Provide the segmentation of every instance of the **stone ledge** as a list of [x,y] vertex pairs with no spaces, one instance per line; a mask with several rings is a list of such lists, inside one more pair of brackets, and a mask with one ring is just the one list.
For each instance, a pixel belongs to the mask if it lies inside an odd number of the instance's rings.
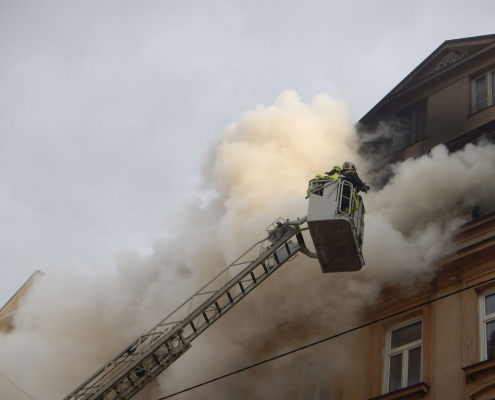
[[462,368],[465,372],[467,381],[471,381],[475,380],[476,376],[482,373],[490,371],[495,371],[495,359],[491,359],[474,364]]
[[370,400],[384,400],[415,399],[415,398],[419,399],[423,397],[427,392],[428,394],[429,386],[423,382],[421,383],[388,393],[369,399]]

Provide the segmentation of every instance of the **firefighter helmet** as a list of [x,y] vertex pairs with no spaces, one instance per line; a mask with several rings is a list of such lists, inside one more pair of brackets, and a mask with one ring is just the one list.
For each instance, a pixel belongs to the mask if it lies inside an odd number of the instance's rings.
[[347,161],[345,161],[342,166],[342,169],[345,170],[351,170],[356,171],[356,167],[354,163]]

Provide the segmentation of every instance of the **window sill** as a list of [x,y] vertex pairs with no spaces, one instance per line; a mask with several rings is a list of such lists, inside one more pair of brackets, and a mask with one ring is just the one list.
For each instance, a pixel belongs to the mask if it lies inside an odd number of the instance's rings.
[[474,112],[472,112],[472,113],[468,115],[468,119],[469,118],[473,116],[481,113],[488,109],[495,107],[495,104],[491,104],[493,105],[488,106],[485,108],[481,110]]
[[421,383],[411,386],[392,392],[379,396],[369,399],[370,400],[396,400],[403,399],[405,400],[420,399],[429,392],[429,386],[422,382]]
[[429,138],[428,137],[427,135],[426,137],[407,146],[402,148],[395,151],[395,154],[397,154],[402,151],[411,147],[419,143],[420,143],[425,140]]
[[465,367],[461,368],[465,371],[466,375],[466,379],[469,381],[474,381],[477,375],[490,371],[495,371],[495,359],[492,359],[484,361]]

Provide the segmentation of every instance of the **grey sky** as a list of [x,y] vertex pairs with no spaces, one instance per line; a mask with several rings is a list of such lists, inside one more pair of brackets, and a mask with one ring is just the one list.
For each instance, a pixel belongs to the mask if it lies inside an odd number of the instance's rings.
[[49,274],[61,269],[75,269],[93,275],[97,270],[113,268],[113,255],[124,249],[150,250],[154,239],[167,235],[166,215],[194,196],[201,156],[210,140],[216,137],[224,125],[260,103],[270,104],[283,89],[295,89],[306,102],[322,91],[348,102],[356,121],[445,40],[493,33],[494,1],[356,1],[352,2],[322,1],[38,1],[0,0],[0,307],[37,268]]

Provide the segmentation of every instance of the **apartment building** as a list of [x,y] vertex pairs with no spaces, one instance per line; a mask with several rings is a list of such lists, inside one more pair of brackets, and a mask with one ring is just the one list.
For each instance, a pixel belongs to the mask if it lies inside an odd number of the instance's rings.
[[[392,286],[382,289],[379,305],[368,319],[380,321],[362,330],[360,342],[353,354],[357,366],[354,374],[346,374],[333,385],[331,400],[371,399],[375,400],[410,399],[429,399],[433,400],[460,399],[495,400],[495,198],[492,210],[472,209],[472,220],[461,227],[455,236],[456,250],[438,262],[435,279],[428,284],[415,287],[412,294],[405,295]],[[387,152],[391,160],[399,161],[425,154],[438,144],[445,144],[451,153],[460,150],[468,143],[476,143],[484,138],[491,140],[495,133],[495,35],[447,40],[441,45],[376,105],[359,122],[361,130],[367,134],[384,130],[393,135],[372,135],[365,150]]]

